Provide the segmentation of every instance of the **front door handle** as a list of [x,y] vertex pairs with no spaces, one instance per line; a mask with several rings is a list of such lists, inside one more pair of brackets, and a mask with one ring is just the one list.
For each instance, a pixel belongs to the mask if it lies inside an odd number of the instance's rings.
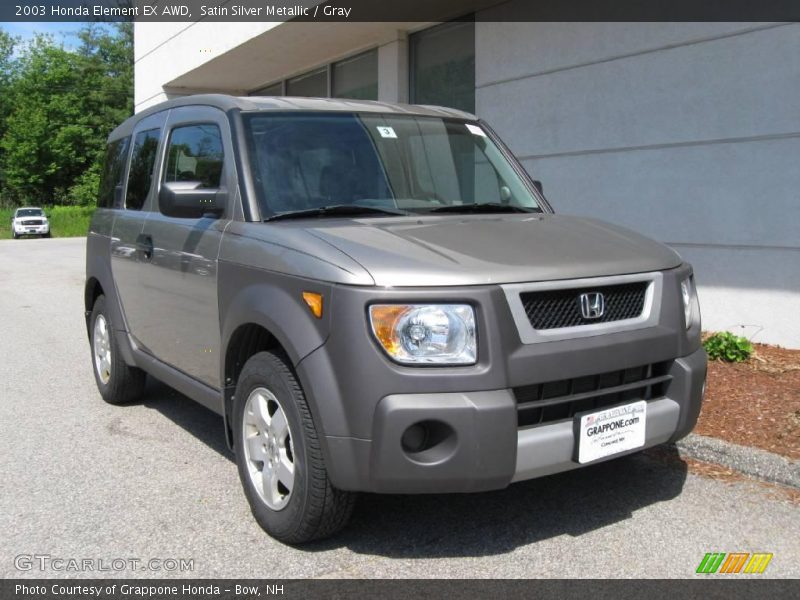
[[152,237],[147,234],[138,234],[136,241],[136,245],[137,249],[141,254],[145,261],[149,261],[152,259],[154,247]]

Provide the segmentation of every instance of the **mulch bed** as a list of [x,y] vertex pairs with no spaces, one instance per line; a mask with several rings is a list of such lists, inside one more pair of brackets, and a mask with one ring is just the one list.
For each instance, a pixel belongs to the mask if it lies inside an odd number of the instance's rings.
[[705,400],[695,433],[711,436],[743,445],[756,447],[794,459],[800,459],[800,350],[790,350],[779,347],[755,343],[755,353],[746,363],[727,363],[710,360]]

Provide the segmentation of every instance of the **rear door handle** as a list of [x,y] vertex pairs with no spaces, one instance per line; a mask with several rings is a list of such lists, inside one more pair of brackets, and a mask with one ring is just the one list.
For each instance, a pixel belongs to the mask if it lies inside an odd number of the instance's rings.
[[136,239],[136,246],[145,261],[149,261],[152,259],[154,247],[152,237],[147,234],[139,234]]

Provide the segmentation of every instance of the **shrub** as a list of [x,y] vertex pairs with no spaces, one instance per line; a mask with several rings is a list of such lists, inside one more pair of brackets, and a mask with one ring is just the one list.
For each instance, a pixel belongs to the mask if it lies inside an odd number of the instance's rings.
[[707,337],[703,343],[710,360],[721,360],[727,362],[742,362],[748,359],[753,353],[753,345],[747,338],[738,336],[730,332],[718,332]]

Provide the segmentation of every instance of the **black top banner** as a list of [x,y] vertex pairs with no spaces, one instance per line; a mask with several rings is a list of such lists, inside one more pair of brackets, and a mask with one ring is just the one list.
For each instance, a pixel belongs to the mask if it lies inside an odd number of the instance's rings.
[[462,18],[479,21],[548,22],[614,21],[619,22],[677,22],[710,21],[749,22],[800,21],[800,0],[512,0],[508,2],[492,0],[331,0],[324,2],[309,0],[281,1],[255,0],[4,0],[0,4],[0,21],[12,22],[79,21],[194,22],[198,21],[247,22],[315,21],[330,22],[421,22],[444,21]]

